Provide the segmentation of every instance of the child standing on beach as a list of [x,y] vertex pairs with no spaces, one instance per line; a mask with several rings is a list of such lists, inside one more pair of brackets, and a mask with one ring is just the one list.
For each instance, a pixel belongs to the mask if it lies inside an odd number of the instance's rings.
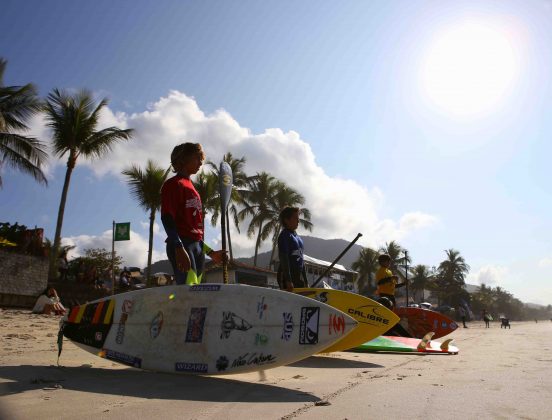
[[390,271],[391,260],[390,256],[386,254],[383,254],[378,257],[378,262],[380,266],[376,273],[377,294],[381,297],[389,299],[394,307],[396,306],[395,296],[395,289],[403,286],[407,283],[398,283],[398,277]]
[[293,291],[293,287],[308,287],[303,257],[304,247],[302,239],[296,232],[299,222],[299,208],[287,206],[281,211],[279,216],[283,229],[278,238],[278,246],[280,263],[277,275],[279,285],[281,290]]
[[201,145],[197,143],[184,143],[175,147],[171,154],[171,164],[176,175],[166,181],[163,185],[161,191],[161,219],[167,235],[166,244],[167,255],[172,266],[177,284],[197,284],[201,283],[206,253],[216,264],[221,263],[225,255],[223,251],[214,251],[203,242],[204,232],[202,205],[201,199],[192,182],[190,177],[198,172],[205,157]]

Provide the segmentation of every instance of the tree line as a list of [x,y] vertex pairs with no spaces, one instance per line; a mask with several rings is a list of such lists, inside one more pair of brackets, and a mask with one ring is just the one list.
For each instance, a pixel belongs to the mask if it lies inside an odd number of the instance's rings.
[[379,267],[378,256],[382,253],[388,254],[391,258],[391,267],[394,272],[404,279],[408,274],[409,287],[413,301],[422,302],[429,297],[425,295],[426,291],[437,298],[437,305],[442,308],[457,308],[461,306],[471,310],[474,317],[478,318],[484,309],[496,317],[504,316],[516,320],[549,319],[552,315],[552,304],[545,307],[534,307],[527,305],[499,286],[493,288],[482,283],[472,294],[467,291],[465,280],[470,268],[458,250],[452,249],[445,250],[445,259],[436,267],[432,267],[422,264],[413,265],[408,251],[396,242],[392,241],[380,247],[376,250],[368,247],[361,249],[358,259],[352,265],[353,270],[358,271],[358,279],[359,293],[369,296],[374,294],[376,289],[375,278],[376,271]]

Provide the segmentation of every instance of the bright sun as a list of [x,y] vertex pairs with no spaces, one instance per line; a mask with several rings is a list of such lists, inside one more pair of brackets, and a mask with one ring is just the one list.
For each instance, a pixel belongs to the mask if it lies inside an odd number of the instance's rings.
[[422,83],[429,98],[439,107],[448,112],[461,117],[470,117],[488,113],[499,105],[509,91],[516,77],[518,64],[514,50],[506,33],[489,25],[474,23],[467,23],[455,26],[438,35],[425,60],[422,72]]

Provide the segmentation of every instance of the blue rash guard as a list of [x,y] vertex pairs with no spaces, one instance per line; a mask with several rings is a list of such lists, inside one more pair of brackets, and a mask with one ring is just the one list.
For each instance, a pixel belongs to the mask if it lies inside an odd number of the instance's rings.
[[278,272],[278,281],[281,289],[285,289],[287,283],[291,282],[294,287],[309,287],[307,282],[303,256],[304,248],[303,241],[299,235],[294,231],[283,229],[279,236],[278,241],[279,256],[280,264]]

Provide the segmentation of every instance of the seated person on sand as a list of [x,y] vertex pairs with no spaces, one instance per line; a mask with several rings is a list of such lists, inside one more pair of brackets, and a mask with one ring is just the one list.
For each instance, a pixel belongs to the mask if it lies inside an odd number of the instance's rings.
[[57,315],[64,315],[66,311],[64,307],[61,303],[56,291],[53,287],[48,287],[39,297],[33,308],[32,312],[39,314],[46,314],[48,315],[53,313]]

